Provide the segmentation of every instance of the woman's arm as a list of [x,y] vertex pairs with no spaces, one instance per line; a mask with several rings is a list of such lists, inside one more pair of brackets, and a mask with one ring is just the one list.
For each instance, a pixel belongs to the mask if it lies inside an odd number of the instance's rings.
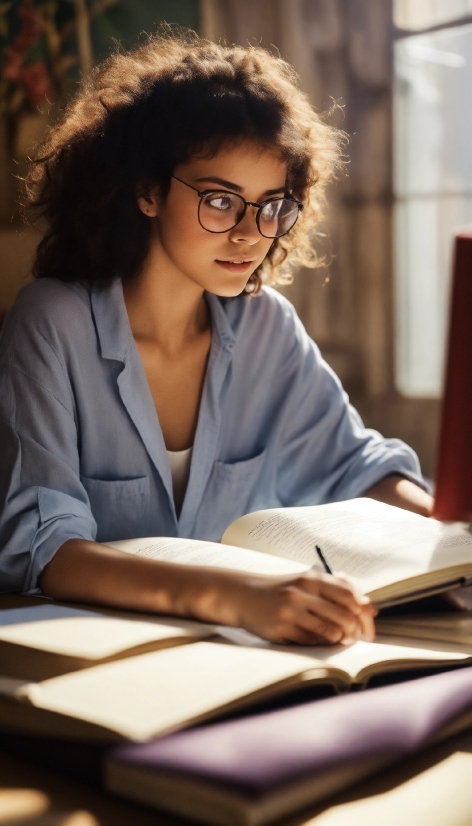
[[43,593],[54,598],[99,603],[120,607],[194,618],[204,621],[244,628],[273,642],[281,643],[294,642],[305,644],[336,643],[363,636],[371,640],[374,635],[374,610],[368,598],[356,594],[351,584],[339,578],[310,571],[301,575],[278,577],[253,575],[231,570],[178,565],[139,557],[90,541],[72,539],[64,543],[42,572],[40,583]]
[[365,492],[364,496],[417,513],[426,517],[430,517],[432,513],[433,503],[433,498],[420,487],[404,477],[397,474],[393,474],[386,477]]

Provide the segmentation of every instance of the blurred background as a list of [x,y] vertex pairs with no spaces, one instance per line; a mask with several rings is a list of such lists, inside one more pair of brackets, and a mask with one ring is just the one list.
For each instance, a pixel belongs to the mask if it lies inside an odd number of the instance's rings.
[[454,229],[472,223],[472,105],[472,0],[13,0],[0,0],[0,317],[6,313],[21,285],[27,281],[38,235],[22,226],[17,205],[19,183],[29,151],[82,77],[118,43],[130,49],[163,21],[190,27],[209,39],[272,46],[294,66],[316,110],[326,112],[337,102],[331,121],[349,133],[348,176],[331,187],[329,212],[321,241],[329,267],[316,271],[302,271],[285,291],[329,363],[333,366],[367,424],[410,443],[418,451],[425,474],[433,477],[447,325],[452,236]]

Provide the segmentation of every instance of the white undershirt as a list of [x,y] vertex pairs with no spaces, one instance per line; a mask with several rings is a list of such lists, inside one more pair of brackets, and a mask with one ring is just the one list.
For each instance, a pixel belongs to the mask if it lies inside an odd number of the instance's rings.
[[192,452],[193,447],[180,451],[172,451],[166,450],[171,471],[173,488],[174,501],[177,514],[179,516],[186,491],[189,476]]

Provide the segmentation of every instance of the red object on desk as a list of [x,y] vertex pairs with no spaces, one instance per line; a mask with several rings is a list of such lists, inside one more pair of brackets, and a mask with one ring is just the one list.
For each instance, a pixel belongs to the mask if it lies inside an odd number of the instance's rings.
[[439,520],[472,522],[472,231],[456,235],[453,276],[449,336],[442,416],[436,477],[436,490],[433,514]]

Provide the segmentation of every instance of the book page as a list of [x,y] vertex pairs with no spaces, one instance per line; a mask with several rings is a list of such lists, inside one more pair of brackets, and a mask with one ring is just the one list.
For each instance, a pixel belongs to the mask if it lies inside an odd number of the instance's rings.
[[0,695],[14,698],[18,696],[19,690],[25,686],[29,686],[29,681],[23,679],[15,678],[7,677],[9,676],[0,675]]
[[222,539],[223,544],[236,544],[310,565],[319,563],[315,545],[319,545],[333,572],[343,572],[351,576],[362,590],[367,593],[395,582],[455,564],[472,564],[472,535],[463,525],[448,525],[366,498],[360,498],[332,504],[310,507],[277,509],[261,511],[241,517],[228,528]]
[[242,547],[233,548],[214,542],[168,537],[148,537],[144,538],[104,543],[119,550],[157,560],[179,564],[225,568],[269,575],[281,575],[301,572],[306,570],[310,565],[294,560],[260,553],[258,550],[249,550]]
[[364,671],[370,676],[388,670],[378,666],[390,663],[394,664],[394,670],[398,670],[403,667],[414,666],[422,663],[427,664],[446,662],[459,663],[470,658],[469,653],[449,649],[447,645],[437,646],[420,645],[384,637],[381,641],[367,642],[359,641],[340,650],[330,652],[325,650],[325,657],[321,656],[317,650],[316,655],[317,660],[322,660],[326,665],[339,668],[348,673],[355,683],[358,676],[363,683]]
[[276,646],[242,629],[217,626],[218,635],[236,644],[262,649],[268,648],[282,652],[289,656],[293,654],[303,655],[314,660],[318,664],[322,663],[329,669],[338,669],[347,674],[355,682],[357,677],[366,669],[371,669],[372,674],[379,673],[386,669],[381,667],[377,669],[372,666],[395,662],[400,669],[400,664],[413,665],[418,663],[455,662],[459,663],[470,658],[472,651],[459,650],[454,646],[449,646],[445,643],[440,646],[417,641],[413,642],[385,637],[380,641],[368,642],[360,640],[349,645],[305,646],[292,645],[286,646]]
[[308,670],[319,668],[320,675],[324,677],[326,673],[322,663],[318,664],[311,658],[295,651],[289,657],[283,652],[208,642],[198,642],[137,656],[25,686],[18,691],[19,696],[27,698],[33,705],[100,725],[133,740],[144,741],[206,715],[213,711],[270,686],[292,679]]
[[158,644],[173,639],[195,639],[212,634],[212,628],[199,623],[176,619],[162,619],[158,618],[136,619],[120,618],[91,611],[52,604],[42,605],[0,611],[0,641],[11,643],[64,656],[93,660],[110,657],[138,646],[154,643]]

